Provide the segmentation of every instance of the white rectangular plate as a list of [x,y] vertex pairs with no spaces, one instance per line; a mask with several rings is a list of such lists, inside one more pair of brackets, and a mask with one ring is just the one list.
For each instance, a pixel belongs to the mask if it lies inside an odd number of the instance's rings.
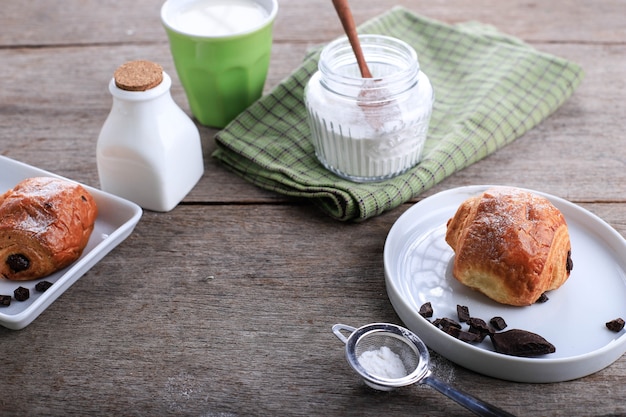
[[[98,207],[98,214],[93,231],[87,246],[79,259],[67,267],[53,274],[41,279],[28,281],[11,281],[0,277],[0,294],[13,296],[15,289],[21,286],[30,289],[30,296],[28,300],[20,302],[12,298],[11,305],[7,307],[0,307],[0,324],[8,328],[17,330],[26,327],[36,318],[65,291],[92,267],[131,234],[142,215],[142,209],[134,203],[91,187],[83,185],[93,196]],[[63,178],[57,175],[2,156],[0,156],[0,195],[13,187],[19,182],[29,177],[46,176]],[[35,285],[39,282],[44,280],[54,284],[44,293],[35,291]]]

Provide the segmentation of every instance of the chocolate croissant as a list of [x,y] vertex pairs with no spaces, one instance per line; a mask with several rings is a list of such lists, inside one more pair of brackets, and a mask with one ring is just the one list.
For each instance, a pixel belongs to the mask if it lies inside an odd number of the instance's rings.
[[7,279],[20,281],[40,278],[64,268],[80,257],[92,233],[97,215],[97,206],[92,196],[81,185],[64,180],[50,177],[28,178],[0,196],[0,275]]
[[511,187],[494,187],[486,191],[480,196],[469,198],[460,205],[455,215],[448,221],[445,239],[455,252],[453,274],[459,282],[482,293],[499,303],[517,306],[525,306],[535,303],[544,292],[557,289],[567,280],[573,267],[568,229],[564,216],[552,203],[542,196]]

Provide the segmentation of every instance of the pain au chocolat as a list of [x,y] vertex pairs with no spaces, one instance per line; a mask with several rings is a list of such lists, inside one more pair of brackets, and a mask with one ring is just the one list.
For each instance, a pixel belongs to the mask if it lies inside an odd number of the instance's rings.
[[448,221],[445,239],[455,252],[453,274],[459,282],[482,293],[499,303],[516,306],[525,306],[535,303],[544,292],[557,289],[568,279],[573,266],[571,258],[571,246],[568,229],[564,216],[548,199],[527,191],[510,187],[493,187],[478,196],[472,197],[462,203],[453,217]]
[[49,177],[26,178],[12,189],[0,196],[0,276],[12,280],[20,281],[41,278],[61,269],[78,259],[86,246],[94,226],[97,215],[97,206],[92,196],[80,185],[66,180]]

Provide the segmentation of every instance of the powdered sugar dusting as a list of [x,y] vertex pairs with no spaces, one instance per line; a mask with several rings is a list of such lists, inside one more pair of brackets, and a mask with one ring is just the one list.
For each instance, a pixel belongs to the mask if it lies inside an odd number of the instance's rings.
[[[5,198],[0,205],[9,214],[3,219],[8,224],[12,224],[12,228],[29,232],[35,234],[41,233],[48,229],[50,225],[55,222],[54,209],[54,197],[64,194],[70,191],[72,183],[64,180],[51,177],[36,177],[27,179],[21,182],[5,194]],[[12,210],[11,206],[17,206],[20,210]],[[26,200],[31,204],[22,204]]]
[[[499,187],[485,191],[480,201],[474,226],[470,232],[477,241],[481,241],[480,251],[487,255],[494,263],[506,256],[504,241],[514,242],[528,254],[534,254],[538,251],[546,249],[545,242],[541,243],[537,240],[537,231],[546,228],[555,228],[545,221],[547,217],[559,212],[546,198],[521,190],[508,187]],[[519,221],[524,218],[528,221]]]
[[430,368],[434,376],[435,376],[440,380],[450,385],[454,383],[456,376],[455,366],[450,361],[439,354],[431,350],[430,355]]
[[49,197],[67,189],[70,183],[67,181],[51,177],[37,177],[33,178],[30,178],[18,184],[13,190],[13,192],[30,195],[36,197]]

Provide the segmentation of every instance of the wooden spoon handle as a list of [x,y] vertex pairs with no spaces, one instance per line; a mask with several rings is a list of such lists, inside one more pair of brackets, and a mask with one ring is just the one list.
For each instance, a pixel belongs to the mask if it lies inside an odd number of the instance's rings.
[[361,46],[354,21],[348,1],[349,0],[333,0],[333,4],[356,57],[357,62],[362,78],[372,78],[372,75],[369,69],[363,54]]

